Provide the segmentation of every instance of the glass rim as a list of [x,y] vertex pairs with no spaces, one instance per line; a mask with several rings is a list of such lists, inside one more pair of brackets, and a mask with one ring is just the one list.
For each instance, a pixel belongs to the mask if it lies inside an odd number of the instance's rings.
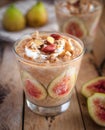
[[[41,33],[50,33],[48,34],[53,33],[59,34],[72,38],[78,42],[82,49],[81,53],[76,57],[68,61],[61,62],[55,63],[49,63],[37,62],[26,59],[18,54],[16,51],[15,46],[16,48],[16,44],[17,46],[19,42],[23,39],[22,37],[20,38],[14,43],[13,48],[14,49],[12,49],[14,53],[18,58],[19,60],[32,65],[40,65],[41,67],[45,67],[50,66],[48,67],[53,66],[51,67],[56,66],[57,66],[69,64],[74,62],[80,58],[80,57],[84,55],[85,51],[85,47],[83,41],[76,37],[76,36],[69,34],[56,31],[39,31],[39,35]],[[23,37],[25,36],[29,36],[35,32],[33,32],[28,34],[23,35]]]
[[[89,11],[90,12],[82,13],[80,14],[80,13],[77,13],[76,15],[79,16],[89,15],[100,9],[102,10],[103,9],[103,0],[93,0],[93,1],[98,1],[101,4],[99,6],[95,7],[95,9],[93,11]],[[54,3],[56,5],[57,4],[57,1],[61,1],[61,0],[55,0]],[[70,14],[70,16],[74,16],[74,14]],[[63,1],[63,0],[62,1]]]

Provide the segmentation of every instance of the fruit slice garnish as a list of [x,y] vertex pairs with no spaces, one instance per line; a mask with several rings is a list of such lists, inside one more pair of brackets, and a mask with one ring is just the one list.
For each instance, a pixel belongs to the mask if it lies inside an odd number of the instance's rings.
[[41,100],[46,98],[47,94],[46,89],[43,87],[45,86],[43,86],[35,79],[27,72],[23,72],[22,75],[22,80],[24,84],[24,87],[26,94],[36,100]]
[[105,94],[99,93],[95,93],[95,94],[88,98],[87,102],[88,106],[88,110],[91,117],[98,125],[105,126]]
[[48,87],[48,91],[49,95],[53,98],[62,98],[68,95],[68,93],[69,95],[74,85],[75,81],[75,74],[69,75],[68,74],[64,72],[65,73],[63,73],[57,77],[52,81]]
[[75,36],[81,39],[85,37],[87,34],[87,30],[85,26],[83,21],[79,18],[73,17],[72,17],[64,24],[63,28],[63,32],[65,32]]
[[82,94],[86,97],[88,97],[92,95],[97,92],[100,93],[104,93],[105,95],[105,78],[103,75],[102,77],[98,77],[87,82],[82,86],[82,91],[81,89]]

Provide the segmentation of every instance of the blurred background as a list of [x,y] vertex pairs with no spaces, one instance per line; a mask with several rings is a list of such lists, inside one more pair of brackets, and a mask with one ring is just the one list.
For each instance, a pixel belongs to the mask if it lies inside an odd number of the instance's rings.
[[[1,7],[7,4],[18,1],[30,1],[28,0],[0,0],[0,7]],[[51,3],[53,3],[54,0],[42,0],[40,1],[45,1]],[[35,1],[36,1],[37,0],[35,0]]]

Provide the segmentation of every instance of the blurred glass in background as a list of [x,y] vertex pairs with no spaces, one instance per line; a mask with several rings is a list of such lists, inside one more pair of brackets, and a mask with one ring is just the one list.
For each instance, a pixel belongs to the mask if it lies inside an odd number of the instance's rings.
[[68,33],[76,36],[84,41],[85,46],[87,50],[87,51],[91,51],[93,47],[93,43],[95,38],[98,26],[99,21],[102,13],[102,5],[103,5],[101,0],[64,0],[55,0],[55,6],[56,16],[59,28],[59,31]]

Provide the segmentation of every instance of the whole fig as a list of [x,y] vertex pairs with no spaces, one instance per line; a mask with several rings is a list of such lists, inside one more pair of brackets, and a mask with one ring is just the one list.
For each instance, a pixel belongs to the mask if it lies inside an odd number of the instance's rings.
[[47,23],[48,19],[48,16],[47,11],[43,3],[42,2],[38,2],[27,12],[26,16],[27,24],[32,27],[37,27],[42,26]]
[[9,31],[18,31],[23,29],[23,27],[24,29],[26,25],[26,21],[24,16],[21,11],[17,8],[16,9],[15,5],[10,5],[5,12],[3,16],[3,18],[2,22],[4,29],[8,30]]

